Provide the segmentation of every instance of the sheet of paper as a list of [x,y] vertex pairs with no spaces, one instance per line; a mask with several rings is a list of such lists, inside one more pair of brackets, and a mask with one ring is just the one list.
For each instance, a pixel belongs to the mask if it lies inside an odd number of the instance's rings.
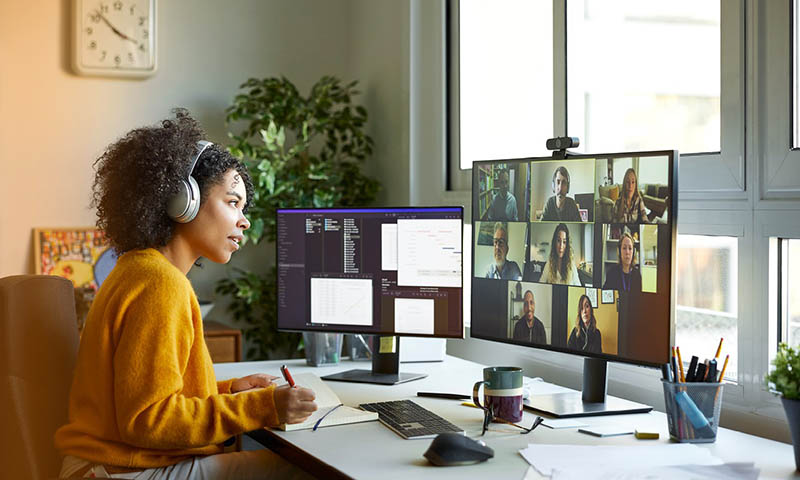
[[593,467],[575,467],[565,470],[554,470],[551,480],[590,480],[594,479],[615,480],[636,480],[640,479],[655,480],[670,480],[681,478],[696,480],[741,480],[758,479],[759,470],[754,468],[754,463],[738,464],[709,465],[690,465],[629,468],[622,467],[617,469],[597,469]]
[[575,459],[580,458],[582,465],[590,465],[596,469],[640,468],[675,465],[718,465],[724,463],[718,458],[713,456],[709,450],[690,444],[668,444],[635,446],[577,445],[563,445],[531,444],[527,448],[520,450],[520,454],[542,475],[549,476],[556,470],[565,471],[575,466]]
[[569,418],[565,419],[545,419],[542,425],[554,429],[577,428],[590,426],[586,422],[579,420]]
[[381,225],[381,269],[385,271],[397,271],[397,224],[385,223]]

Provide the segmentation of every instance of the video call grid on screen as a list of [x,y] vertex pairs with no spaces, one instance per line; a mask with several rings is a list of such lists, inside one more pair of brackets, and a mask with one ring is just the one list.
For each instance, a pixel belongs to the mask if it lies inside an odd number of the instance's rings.
[[[674,150],[574,156],[561,160],[549,157],[475,162],[473,166],[473,192],[472,337],[481,338],[655,367],[667,361],[673,320],[672,283],[674,269],[678,155]],[[581,330],[579,306],[590,305]]]
[[277,209],[278,329],[286,331],[309,331],[459,338],[463,338],[462,289],[463,207],[421,207],[417,208],[387,208]]

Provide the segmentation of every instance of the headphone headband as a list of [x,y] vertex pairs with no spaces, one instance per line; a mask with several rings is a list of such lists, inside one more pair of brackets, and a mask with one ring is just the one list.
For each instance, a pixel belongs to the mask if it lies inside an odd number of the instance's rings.
[[213,145],[213,142],[202,140],[197,142],[196,146],[197,152],[192,160],[191,165],[189,172],[189,176],[191,176],[196,165],[200,157],[205,150],[209,147]]

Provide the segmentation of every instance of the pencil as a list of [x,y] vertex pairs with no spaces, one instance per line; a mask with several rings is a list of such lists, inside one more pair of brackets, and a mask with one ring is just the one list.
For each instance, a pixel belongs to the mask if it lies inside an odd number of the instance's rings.
[[681,383],[685,383],[685,379],[683,365],[682,361],[679,347],[675,347],[677,353],[678,363],[680,374],[680,381]]
[[729,356],[730,355],[726,355],[726,358],[722,369],[719,378],[719,382],[721,382],[723,381],[725,372],[728,364]]
[[721,350],[723,342],[723,338],[721,336],[719,343],[716,353],[714,357],[715,359],[718,358],[721,352]]

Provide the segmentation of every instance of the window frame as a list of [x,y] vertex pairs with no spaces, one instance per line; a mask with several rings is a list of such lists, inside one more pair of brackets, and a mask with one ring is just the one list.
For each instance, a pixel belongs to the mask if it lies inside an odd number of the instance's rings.
[[[682,200],[704,200],[708,208],[714,209],[731,200],[747,200],[745,169],[745,137],[740,133],[745,131],[745,41],[746,37],[745,14],[745,0],[723,0],[721,4],[721,123],[720,138],[721,152],[686,153],[681,155],[682,180],[679,186]],[[459,0],[447,0],[446,24],[447,34],[447,105],[448,117],[447,190],[452,191],[468,190],[471,186],[471,169],[461,170],[458,129],[460,119],[458,78]],[[566,0],[553,0],[553,136],[567,136],[567,52]]]

